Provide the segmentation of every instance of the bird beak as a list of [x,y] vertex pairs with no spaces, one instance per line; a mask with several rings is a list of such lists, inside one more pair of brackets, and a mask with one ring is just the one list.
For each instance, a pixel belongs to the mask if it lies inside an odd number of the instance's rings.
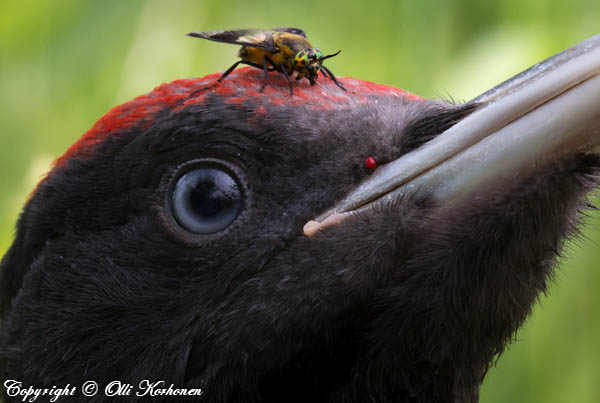
[[311,236],[324,227],[334,224],[354,213],[371,207],[378,202],[395,199],[407,193],[421,192],[446,206],[454,204],[487,186],[493,186],[498,180],[524,174],[537,167],[552,163],[565,156],[577,153],[600,153],[600,34],[589,39],[530,68],[470,101],[479,105],[475,111],[443,133],[419,148],[381,167],[332,208],[304,226],[304,235]]

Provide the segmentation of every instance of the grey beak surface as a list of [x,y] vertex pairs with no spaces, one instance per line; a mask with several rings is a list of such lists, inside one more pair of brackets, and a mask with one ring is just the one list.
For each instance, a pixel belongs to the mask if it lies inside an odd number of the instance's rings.
[[600,153],[600,35],[597,35],[534,66],[470,101],[481,105],[477,110],[439,136],[419,148],[377,169],[372,175],[332,208],[307,225],[313,233],[322,224],[335,222],[348,214],[368,207],[379,200],[394,199],[407,192],[425,192],[434,199],[448,205],[469,196],[474,189],[481,189],[503,177],[509,177],[553,161],[565,155],[579,152]]

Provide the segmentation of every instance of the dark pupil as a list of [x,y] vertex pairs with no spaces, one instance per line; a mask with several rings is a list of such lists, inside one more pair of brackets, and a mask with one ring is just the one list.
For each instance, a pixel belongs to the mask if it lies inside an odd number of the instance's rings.
[[185,173],[179,179],[172,194],[172,202],[174,217],[180,225],[192,232],[202,234],[216,233],[225,229],[236,219],[242,207],[242,198],[238,184],[227,172],[213,168],[200,168]]
[[202,181],[197,184],[191,193],[191,207],[199,216],[210,217],[226,209],[230,209],[234,203],[231,197],[231,194],[226,194],[223,189],[218,188],[214,182],[210,181]]

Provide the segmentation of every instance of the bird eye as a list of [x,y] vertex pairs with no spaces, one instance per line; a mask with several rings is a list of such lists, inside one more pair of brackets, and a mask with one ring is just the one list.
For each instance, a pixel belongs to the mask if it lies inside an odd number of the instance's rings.
[[181,175],[173,188],[171,196],[171,206],[173,215],[178,224],[192,233],[201,234],[213,234],[225,230],[235,221],[243,207],[243,199],[240,184],[229,172],[216,166],[208,166],[190,170]]

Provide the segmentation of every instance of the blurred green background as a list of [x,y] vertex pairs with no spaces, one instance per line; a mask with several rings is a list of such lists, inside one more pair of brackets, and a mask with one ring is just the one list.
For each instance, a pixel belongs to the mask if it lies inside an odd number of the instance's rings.
[[[542,59],[600,32],[600,1],[531,1],[515,0],[492,2],[476,0],[448,1],[400,1],[306,0],[299,2],[237,0],[221,1],[14,1],[0,1],[0,173],[0,256],[11,243],[14,224],[23,202],[52,162],[108,109],[149,90],[160,83],[227,69],[236,59],[237,47],[185,37],[188,31],[228,28],[295,26],[305,29],[313,43],[327,53],[343,49],[340,55],[326,63],[337,74],[397,86],[427,97],[452,97],[457,100],[467,100]],[[549,297],[543,295],[531,318],[516,336],[518,340],[490,371],[482,390],[481,402],[600,403],[600,214],[593,212],[588,220],[584,239],[570,244]]]

